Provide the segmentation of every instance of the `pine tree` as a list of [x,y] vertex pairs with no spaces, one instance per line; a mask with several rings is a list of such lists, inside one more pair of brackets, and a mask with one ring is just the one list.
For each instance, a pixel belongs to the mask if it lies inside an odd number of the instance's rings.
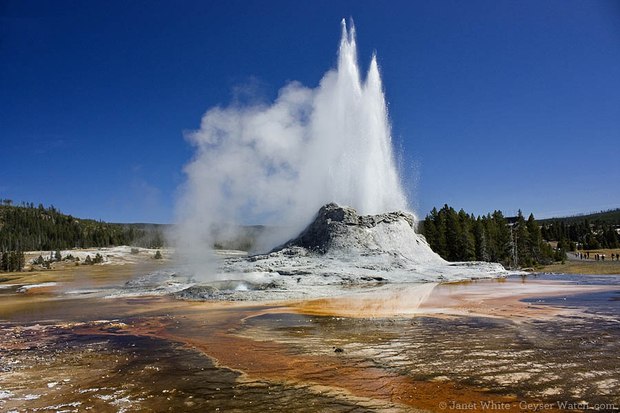
[[541,230],[533,215],[534,214],[530,214],[526,223],[527,230],[529,239],[528,241],[529,249],[529,253],[533,263],[541,263],[543,259],[542,250],[542,246],[541,246],[543,242],[541,234]]
[[462,209],[458,213],[460,228],[460,246],[461,250],[459,259],[463,261],[471,261],[476,260],[476,254],[474,233],[473,224],[473,217],[471,217]]
[[16,271],[22,271],[25,265],[25,255],[23,251],[21,250],[19,250],[16,252],[17,256],[17,263],[18,263]]
[[479,216],[474,223],[474,236],[476,256],[476,260],[483,261],[490,261],[487,241],[487,234],[485,233],[485,229],[483,221]]
[[437,249],[434,251],[443,257],[447,257],[448,253],[447,246],[446,232],[447,234],[446,219],[445,214],[442,209],[442,212],[438,213],[436,222],[437,234],[437,241],[436,239]]
[[521,210],[519,210],[517,216],[517,220],[514,226],[513,235],[515,239],[512,241],[516,244],[517,252],[518,267],[527,267],[532,265],[532,262],[530,250],[530,239],[526,222]]
[[104,260],[102,255],[98,253],[97,253],[92,261],[92,264],[98,264],[103,263]]
[[[430,216],[425,219],[423,223],[422,232],[425,238],[429,245],[433,250],[437,250],[438,244],[438,239],[437,228],[435,224],[434,218],[432,218],[432,211]],[[432,209],[434,210],[436,216],[436,209]]]
[[0,268],[1,271],[8,272],[9,270],[9,254],[7,251],[3,251],[1,255]]
[[462,243],[461,228],[457,213],[454,209],[446,205],[444,208],[446,216],[446,237],[445,235],[447,250],[447,256],[449,261],[460,261],[462,250]]

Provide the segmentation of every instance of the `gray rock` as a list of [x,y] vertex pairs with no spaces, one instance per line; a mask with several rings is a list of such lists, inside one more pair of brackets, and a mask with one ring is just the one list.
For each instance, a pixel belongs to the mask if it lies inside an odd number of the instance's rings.
[[212,286],[202,285],[204,286],[193,286],[177,292],[174,294],[177,298],[193,300],[191,299],[201,300],[212,299],[216,297],[219,293],[219,289]]
[[342,207],[334,203],[322,206],[314,220],[298,237],[288,242],[272,251],[279,251],[283,250],[290,251],[297,247],[301,247],[322,254],[326,253],[335,246],[354,243],[363,229],[370,229],[383,224],[390,224],[400,220],[406,221],[414,232],[414,217],[410,214],[403,212],[392,212],[375,215],[358,215],[355,209],[348,207]]

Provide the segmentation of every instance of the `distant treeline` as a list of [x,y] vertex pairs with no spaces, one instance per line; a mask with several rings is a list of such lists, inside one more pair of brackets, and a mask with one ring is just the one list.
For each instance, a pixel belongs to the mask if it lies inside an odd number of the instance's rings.
[[257,241],[260,237],[268,229],[264,226],[260,225],[255,225],[251,226],[226,226],[218,228],[212,232],[215,240],[213,247],[217,250],[229,250],[252,251],[257,246]]
[[552,218],[538,220],[541,225],[544,225],[556,221],[561,221],[567,224],[572,224],[582,222],[585,220],[592,222],[620,225],[620,208],[614,208],[616,209],[605,210],[598,212],[564,217]]
[[75,218],[70,215],[65,215],[52,206],[48,207],[24,203],[15,207],[10,200],[3,200],[0,204],[0,252],[44,250],[56,250],[76,248],[104,247],[120,245],[129,245],[152,248],[159,248],[164,245],[163,226],[148,224],[115,224],[92,220]]
[[452,261],[478,261],[499,262],[508,267],[527,267],[535,265],[546,264],[565,258],[565,250],[560,249],[554,250],[543,238],[540,226],[531,213],[526,221],[520,210],[517,217],[508,219],[499,211],[476,217],[461,209],[458,213],[454,208],[445,205],[440,211],[434,208],[421,224],[421,231],[429,243],[432,249],[445,259]]
[[620,244],[620,209],[615,209],[594,214],[571,217],[549,219],[542,221],[542,234],[545,239],[552,241],[557,241],[560,246],[568,250],[586,249],[588,250],[592,249],[619,248]]

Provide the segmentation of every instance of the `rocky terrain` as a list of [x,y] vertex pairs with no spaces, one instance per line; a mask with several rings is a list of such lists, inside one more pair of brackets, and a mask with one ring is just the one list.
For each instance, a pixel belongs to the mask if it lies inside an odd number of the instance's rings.
[[477,278],[486,278],[506,275],[507,271],[499,264],[482,262],[448,263],[431,250],[424,238],[415,232],[413,215],[403,212],[393,212],[375,215],[360,215],[352,208],[339,206],[332,203],[322,207],[311,224],[300,235],[269,253],[244,257],[229,257],[222,259],[215,277],[202,279],[199,273],[196,277],[197,284],[176,294],[184,299],[280,299],[323,296],[342,294],[347,288],[368,286],[380,283],[414,283],[448,281]]

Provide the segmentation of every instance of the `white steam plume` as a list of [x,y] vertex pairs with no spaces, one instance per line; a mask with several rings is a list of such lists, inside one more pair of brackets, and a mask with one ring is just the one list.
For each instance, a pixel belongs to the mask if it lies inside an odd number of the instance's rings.
[[187,136],[196,149],[195,157],[186,167],[187,181],[178,206],[178,224],[175,238],[178,250],[197,258],[204,264],[205,255],[213,243],[213,231],[234,223],[261,223],[278,227],[281,233],[263,248],[269,248],[294,236],[307,225],[321,206],[330,202],[355,207],[362,215],[409,209],[394,160],[387,109],[377,62],[373,55],[366,78],[362,80],[357,62],[355,31],[353,26],[348,30],[343,19],[337,67],[327,72],[316,89],[307,88],[297,82],[291,82],[281,89],[275,102],[270,105],[216,107],[208,110],[202,119],[200,129]]

